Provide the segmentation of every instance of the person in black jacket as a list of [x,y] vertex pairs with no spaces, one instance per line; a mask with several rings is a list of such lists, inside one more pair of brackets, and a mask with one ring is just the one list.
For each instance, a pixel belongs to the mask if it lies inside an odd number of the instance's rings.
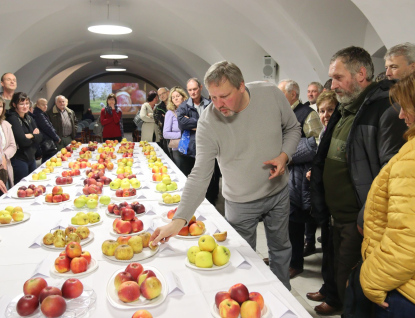
[[36,169],[36,164],[35,155],[38,145],[42,141],[42,137],[34,119],[28,115],[28,113],[30,106],[30,98],[24,93],[18,92],[13,94],[10,104],[10,110],[6,120],[12,125],[12,129],[18,148],[15,155],[11,158],[11,162],[14,172],[14,184],[17,184],[20,180],[28,175]]
[[35,120],[37,126],[41,133],[43,138],[42,142],[40,146],[42,153],[42,163],[50,159],[57,151],[57,145],[61,140],[53,126],[46,112],[47,108],[47,99],[41,98],[37,100],[33,113],[33,117]]

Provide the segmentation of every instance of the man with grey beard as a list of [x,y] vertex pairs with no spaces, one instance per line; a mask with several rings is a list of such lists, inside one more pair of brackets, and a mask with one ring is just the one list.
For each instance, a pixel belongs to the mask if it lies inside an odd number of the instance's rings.
[[[360,210],[364,209],[366,198],[372,182],[382,168],[392,156],[396,154],[404,143],[403,134],[406,129],[404,122],[398,119],[398,113],[391,105],[389,99],[389,89],[393,82],[386,80],[379,83],[372,82],[374,69],[370,54],[360,47],[348,47],[337,52],[331,59],[329,69],[329,75],[332,79],[331,89],[335,91],[338,100],[341,104],[335,111],[330,120],[313,163],[311,178],[312,215],[321,221],[331,216],[331,231],[334,247],[334,270],[340,302],[344,299],[347,279],[352,269],[360,259],[362,238],[357,226],[357,218]],[[325,302],[314,309],[321,314],[331,314],[331,308]]]

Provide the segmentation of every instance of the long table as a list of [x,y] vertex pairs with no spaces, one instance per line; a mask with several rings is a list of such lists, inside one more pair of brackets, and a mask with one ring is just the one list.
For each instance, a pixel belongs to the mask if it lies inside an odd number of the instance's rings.
[[[206,271],[191,269],[185,265],[187,249],[197,244],[198,240],[174,238],[162,246],[156,255],[140,262],[144,267],[148,266],[155,267],[166,279],[168,292],[165,301],[155,307],[145,308],[151,312],[154,317],[213,317],[211,312],[216,292],[224,290],[237,283],[244,283],[250,291],[256,291],[262,294],[269,310],[267,317],[311,317],[249,246],[206,199],[196,211],[195,215],[206,224],[207,235],[219,231],[228,231],[228,239],[220,244],[228,247],[232,254],[229,267],[214,271]],[[70,200],[60,205],[48,205],[43,203],[44,195],[34,199],[16,199],[12,197],[20,185],[39,184],[46,185],[49,194],[55,184],[56,174],[46,181],[34,183],[30,175],[0,198],[0,211],[7,206],[20,206],[31,215],[30,219],[26,222],[12,226],[0,227],[0,317],[4,317],[6,308],[11,301],[22,293],[24,282],[33,276],[42,276],[51,284],[61,285],[63,279],[52,274],[48,269],[53,266],[54,260],[58,257],[59,251],[49,249],[38,245],[44,235],[58,226],[69,226],[71,218],[79,211],[73,206],[73,200],[82,193],[84,173],[80,177],[74,178],[74,185],[63,188],[65,192],[70,194]],[[102,256],[101,245],[105,240],[116,239],[110,232],[114,219],[105,213],[106,207],[101,205],[98,209],[103,223],[90,228],[95,238],[82,249],[89,251],[99,266],[97,270],[80,278],[84,285],[89,286],[95,291],[97,299],[86,317],[131,317],[137,308],[118,309],[107,300],[107,284],[114,272],[125,267],[129,264],[111,261]],[[145,229],[152,231],[158,226],[166,224],[161,216],[174,207],[160,205],[161,194],[155,191],[156,183],[151,181],[151,173],[144,155],[136,152],[141,149],[136,145],[134,159],[133,171],[142,184],[142,189],[137,191],[138,201],[146,206],[147,212],[141,218]],[[183,189],[186,178],[162,150],[154,143],[157,154],[168,167],[171,178],[177,181],[179,189]],[[104,187],[102,195],[116,195],[109,187]],[[108,171],[105,175],[115,179],[115,175]],[[34,172],[42,169],[44,164]],[[59,174],[63,169],[57,169]]]

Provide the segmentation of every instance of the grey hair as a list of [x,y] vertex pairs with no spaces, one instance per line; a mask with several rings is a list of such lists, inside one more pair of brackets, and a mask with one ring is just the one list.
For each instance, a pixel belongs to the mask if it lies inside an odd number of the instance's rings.
[[411,64],[415,62],[415,45],[409,42],[404,42],[406,43],[396,45],[388,49],[384,57],[385,60],[389,59],[394,56],[403,56],[406,60],[408,64]]
[[201,87],[202,85],[200,81],[195,77],[191,78],[186,82],[186,86],[189,82],[193,81],[197,83],[198,87]]
[[294,90],[296,94],[297,99],[298,98],[300,94],[300,88],[298,84],[298,83],[293,80],[289,79],[284,79],[280,81],[279,81],[278,85],[282,83],[286,83],[285,86],[285,91],[288,93]]
[[44,98],[39,98],[35,104],[35,105],[33,106],[38,107],[38,104],[42,101],[44,101],[47,105],[47,100]]
[[317,82],[311,82],[308,86],[308,87],[312,85],[316,86],[319,93],[321,93],[322,92],[324,87],[323,86],[321,83]]
[[366,81],[371,82],[374,75],[374,68],[372,60],[370,54],[364,49],[359,47],[351,46],[340,50],[333,55],[330,61],[331,65],[335,60],[340,59],[345,66],[348,71],[353,75],[357,74],[362,66],[366,69]]
[[65,100],[67,100],[65,96],[61,95],[59,95],[55,97],[55,105],[59,97],[60,99],[60,97],[63,98]]
[[214,64],[208,69],[206,73],[204,78],[204,82],[206,87],[213,83],[216,85],[226,82],[227,79],[230,84],[236,88],[240,88],[241,84],[244,83],[244,79],[241,70],[233,63],[226,61],[222,61]]
[[168,92],[170,90],[166,87],[161,87],[157,90],[164,89]]

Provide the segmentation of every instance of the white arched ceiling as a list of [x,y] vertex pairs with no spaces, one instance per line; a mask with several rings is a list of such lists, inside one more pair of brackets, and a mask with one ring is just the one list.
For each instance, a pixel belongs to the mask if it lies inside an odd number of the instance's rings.
[[158,86],[184,85],[187,79],[194,76],[202,78],[209,65],[223,59],[231,60],[241,67],[246,81],[261,80],[263,55],[270,54],[279,66],[278,78],[291,78],[299,82],[303,96],[308,82],[316,80],[323,82],[327,79],[327,69],[330,58],[338,49],[351,45],[363,46],[373,55],[377,73],[383,68],[382,52],[388,47],[406,41],[414,42],[413,16],[415,0],[261,0],[170,0],[110,0],[110,16],[118,18],[118,3],[120,7],[119,17],[133,28],[132,34],[117,37],[92,34],[86,30],[90,22],[106,19],[106,0],[19,0],[0,2],[0,20],[3,26],[0,44],[0,74],[9,71],[15,73],[18,79],[18,89],[27,92],[33,97],[43,96],[50,98],[59,92],[67,91],[91,76],[103,74],[107,62],[99,58],[100,53],[110,50],[112,39],[116,50],[125,51],[130,58],[120,62],[132,73],[147,79]]

